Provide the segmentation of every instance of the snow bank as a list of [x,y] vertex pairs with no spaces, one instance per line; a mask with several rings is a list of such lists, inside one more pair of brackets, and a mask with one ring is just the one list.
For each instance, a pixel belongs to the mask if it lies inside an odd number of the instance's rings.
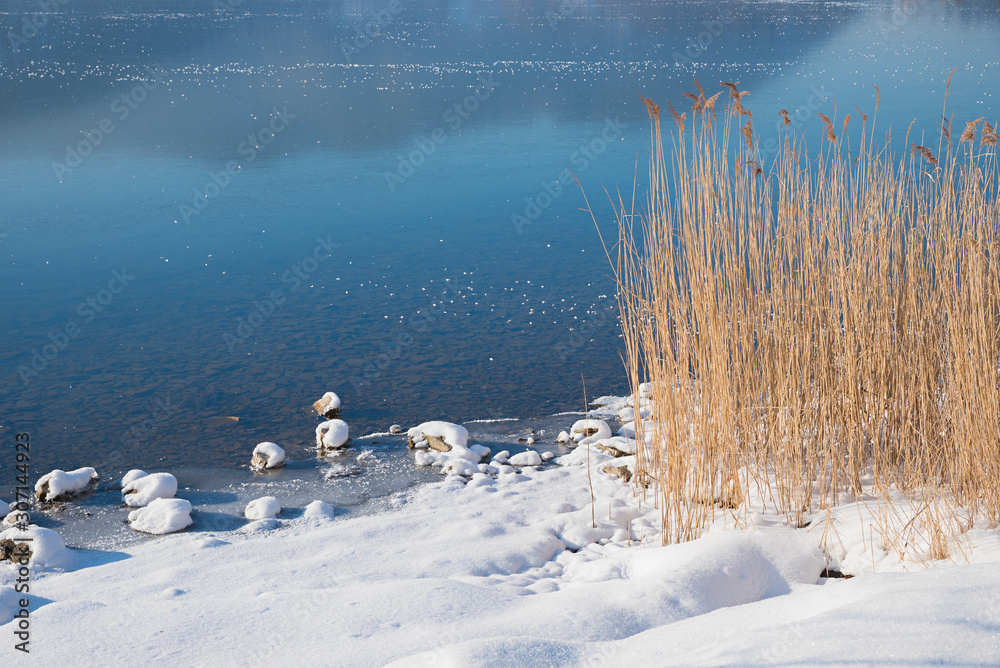
[[[388,500],[391,511],[330,521],[326,504],[313,502],[301,517],[281,524],[281,540],[274,540],[275,520],[258,520],[236,533],[190,533],[128,547],[126,559],[31,582],[33,595],[51,602],[32,612],[32,619],[60,642],[38,643],[36,660],[41,665],[77,665],[82,647],[93,665],[152,664],[169,655],[171,664],[330,665],[333,646],[342,665],[532,665],[559,666],[903,664],[998,665],[996,630],[1000,624],[1000,571],[994,564],[948,567],[922,573],[868,575],[818,584],[820,531],[762,528],[754,532],[733,530],[733,511],[722,512],[704,538],[682,545],[660,546],[660,508],[630,486],[581,467],[545,467],[493,478],[480,472],[463,482],[452,476]],[[1000,560],[1000,536],[976,533],[974,559]],[[13,581],[9,568],[0,568],[0,625],[5,591]],[[261,620],[276,643],[248,643],[260,634]],[[418,451],[417,455],[448,457],[446,452]],[[190,643],[189,638],[209,638],[211,643]]]
[[270,442],[263,442],[255,446],[252,455],[251,468],[259,470],[278,468],[285,465],[285,452],[281,447],[274,443]]
[[[68,569],[72,564],[72,555],[67,549],[61,536],[55,531],[29,524],[26,529],[11,528],[0,532],[0,541],[11,540],[18,546],[27,545],[27,549],[30,553],[29,564],[32,568],[39,568],[61,570]],[[20,548],[18,553],[23,552]]]
[[152,501],[146,507],[130,512],[128,518],[132,528],[141,532],[153,534],[167,534],[182,530],[192,524],[191,514],[192,506],[187,500],[171,498],[160,498]]
[[94,481],[98,479],[97,471],[89,466],[69,472],[58,469],[42,476],[35,485],[35,491],[38,499],[44,501],[55,501],[78,494],[83,491]]
[[246,507],[244,514],[247,519],[254,520],[258,520],[270,518],[277,516],[281,511],[281,506],[277,499],[272,496],[266,496],[251,501]]
[[336,449],[341,448],[346,444],[349,439],[349,427],[347,423],[339,419],[332,419],[319,424],[316,428],[316,435],[317,447],[323,449]]
[[178,488],[177,480],[171,473],[154,473],[136,478],[122,488],[123,502],[130,507],[141,507],[146,506],[156,499],[168,499],[174,497]]

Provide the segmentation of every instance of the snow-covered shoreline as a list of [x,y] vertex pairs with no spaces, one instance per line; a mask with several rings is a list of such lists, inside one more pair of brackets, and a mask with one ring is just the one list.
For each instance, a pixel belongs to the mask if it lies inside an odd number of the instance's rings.
[[[297,516],[259,520],[238,531],[176,533],[115,551],[69,550],[73,561],[61,571],[39,569],[31,575],[32,660],[67,665],[122,665],[140,661],[178,665],[257,665],[295,661],[295,665],[620,665],[739,665],[769,663],[863,663],[995,665],[1000,662],[1000,544],[995,531],[971,529],[965,555],[971,562],[906,573],[928,566],[874,553],[874,542],[855,535],[863,504],[838,509],[839,536],[845,552],[835,565],[821,549],[822,524],[792,530],[760,508],[753,511],[754,530],[735,530],[732,516],[723,513],[702,539],[675,546],[659,545],[659,510],[633,486],[602,471],[608,463],[627,462],[590,445],[590,464],[580,449],[551,463],[495,474],[450,475],[392,496],[390,511],[358,516],[307,511]],[[0,634],[12,639],[15,571],[0,566]],[[821,579],[822,570],[836,566],[860,573],[852,579]],[[622,407],[607,400],[591,417],[614,414]],[[537,450],[556,449],[550,435]],[[565,415],[566,430],[580,416]]]

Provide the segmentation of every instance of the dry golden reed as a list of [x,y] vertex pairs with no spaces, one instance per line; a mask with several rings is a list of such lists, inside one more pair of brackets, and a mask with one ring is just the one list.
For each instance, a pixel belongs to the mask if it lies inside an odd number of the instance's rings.
[[[722,512],[749,526],[751,518],[738,516],[748,489],[762,490],[766,505],[799,526],[816,513],[873,493],[883,509],[891,508],[890,495],[901,493],[924,503],[905,531],[924,526],[931,557],[947,555],[948,528],[958,507],[970,523],[982,519],[995,527],[1000,521],[1000,195],[993,126],[984,124],[977,154],[971,140],[982,118],[968,123],[957,146],[951,143],[950,123],[944,123],[937,158],[928,147],[913,143],[910,156],[895,157],[888,145],[876,146],[866,115],[858,108],[860,145],[849,148],[833,132],[833,121],[825,116],[820,154],[811,159],[782,109],[782,148],[771,166],[762,159],[737,83],[725,82],[731,110],[716,122],[706,93],[697,82],[695,121],[685,130],[685,116],[666,103],[677,125],[669,156],[665,153],[657,106],[643,97],[651,118],[650,190],[640,208],[617,201],[619,236],[614,258],[624,339],[624,360],[638,404],[640,382],[649,382],[653,439],[637,453],[636,479],[646,481],[661,511],[664,543],[692,540]],[[887,530],[883,544],[911,545],[911,538]]]

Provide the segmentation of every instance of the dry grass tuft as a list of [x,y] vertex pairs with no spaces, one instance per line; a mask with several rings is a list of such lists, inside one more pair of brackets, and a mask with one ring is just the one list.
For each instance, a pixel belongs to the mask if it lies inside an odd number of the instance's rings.
[[[783,111],[783,148],[767,174],[762,170],[750,116],[735,83],[725,82],[732,112],[684,131],[684,117],[669,107],[677,125],[672,155],[665,155],[656,106],[644,98],[651,120],[650,190],[641,215],[619,203],[619,235],[615,265],[624,339],[624,358],[638,408],[639,383],[649,381],[654,439],[637,453],[636,478],[651,486],[663,518],[663,542],[693,540],[720,513],[730,513],[743,525],[752,524],[745,498],[750,488],[763,489],[769,505],[798,527],[812,515],[872,493],[887,514],[898,496],[932,500],[910,524],[887,521],[869,529],[881,533],[881,543],[908,549],[919,534],[933,559],[955,554],[954,537],[977,519],[1000,525],[1000,191],[993,125],[983,125],[979,154],[958,149],[983,119],[968,123],[957,148],[943,125],[939,157],[920,144],[900,158],[868,137],[867,115],[861,114],[860,147],[848,150],[825,115],[828,141],[812,161]],[[936,166],[935,178],[923,178],[922,159]],[[747,115],[745,126],[732,122]]]

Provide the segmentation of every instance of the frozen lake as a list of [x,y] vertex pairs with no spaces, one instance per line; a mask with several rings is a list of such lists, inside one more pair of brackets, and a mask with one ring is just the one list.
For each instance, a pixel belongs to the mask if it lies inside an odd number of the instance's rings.
[[[148,0],[137,2],[69,2],[46,14],[33,2],[4,2],[0,17],[4,42],[0,51],[0,288],[2,292],[0,438],[31,432],[33,478],[53,468],[98,467],[106,483],[131,468],[199,470],[188,479],[207,489],[219,469],[219,484],[237,488],[255,443],[275,440],[303,464],[286,475],[308,480],[327,464],[310,459],[316,417],[309,405],[327,390],[339,392],[354,436],[431,419],[534,418],[583,406],[583,378],[589,395],[625,392],[609,266],[572,172],[587,192],[606,237],[615,227],[604,189],[630,191],[638,159],[641,185],[650,127],[638,94],[679,104],[695,73],[706,87],[738,80],[763,135],[773,134],[782,107],[817,145],[822,125],[815,116],[874,111],[873,82],[881,88],[878,132],[892,128],[899,149],[908,123],[936,141],[947,73],[957,66],[947,107],[957,120],[998,116],[1000,10],[995,2],[696,2],[289,2],[221,0],[215,3]],[[10,496],[13,456],[0,459],[0,497]],[[382,493],[411,482],[405,466]]]

